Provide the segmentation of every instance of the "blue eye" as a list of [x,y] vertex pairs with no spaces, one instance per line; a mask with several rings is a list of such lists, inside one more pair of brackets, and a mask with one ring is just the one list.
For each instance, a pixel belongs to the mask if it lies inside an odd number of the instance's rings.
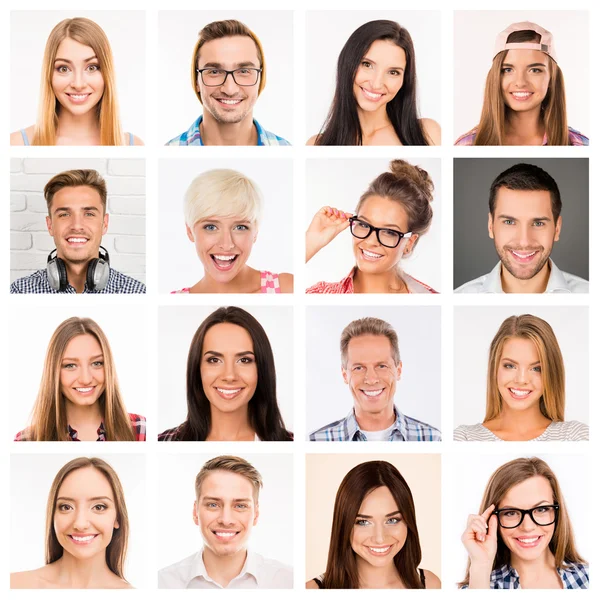
[[215,231],[217,230],[217,226],[213,224],[205,224],[203,227],[204,230],[209,231]]
[[502,222],[503,224],[508,225],[512,225],[516,222],[512,219],[504,219]]

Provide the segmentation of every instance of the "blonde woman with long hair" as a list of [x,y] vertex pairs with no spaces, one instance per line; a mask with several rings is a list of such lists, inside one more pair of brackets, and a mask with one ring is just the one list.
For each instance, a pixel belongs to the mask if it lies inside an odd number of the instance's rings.
[[568,126],[564,78],[559,65],[552,33],[532,22],[520,22],[512,24],[497,36],[492,65],[486,80],[483,106],[479,124],[475,128],[458,138],[454,145],[589,145],[589,138]]
[[111,48],[105,33],[99,25],[86,18],[64,19],[55,26],[47,40],[43,60],[40,99],[36,124],[12,133],[10,140],[11,145],[33,145],[42,146],[65,145],[79,146],[90,145],[143,145],[142,141],[131,133],[123,132],[120,121],[116,87],[116,79]]
[[123,489],[115,471],[108,463],[99,458],[78,457],[63,466],[56,475],[49,491],[46,513],[45,566],[35,570],[11,573],[10,588],[43,589],[53,588],[104,589],[132,588],[123,575],[129,534],[129,522]]
[[111,349],[105,334],[94,320],[87,318],[72,317],[60,324],[52,336],[46,354],[42,379],[29,426],[15,435],[15,441],[146,441],[146,419],[140,415],[127,413],[119,387]]
[[509,317],[503,321],[490,346],[487,379],[486,411],[483,423],[467,426],[462,424],[454,432],[454,441],[580,441],[589,439],[589,429],[586,424],[576,421],[565,421],[565,371],[563,357],[553,329],[545,320],[530,314]]
[[488,482],[478,514],[469,515],[466,528],[461,538],[469,556],[465,577],[458,585],[462,588],[483,589],[587,589],[589,585],[588,564],[577,551],[574,536],[565,501],[555,474],[546,462],[538,457],[514,459],[498,468]]

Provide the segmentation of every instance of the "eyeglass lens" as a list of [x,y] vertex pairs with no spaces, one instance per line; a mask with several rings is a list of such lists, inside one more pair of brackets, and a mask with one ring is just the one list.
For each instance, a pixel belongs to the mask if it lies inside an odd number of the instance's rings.
[[364,222],[355,219],[351,224],[351,231],[354,236],[361,239],[364,239],[368,237],[372,230],[376,230],[378,239],[381,244],[388,247],[393,247],[397,246],[402,236],[399,232],[389,229],[377,229]]

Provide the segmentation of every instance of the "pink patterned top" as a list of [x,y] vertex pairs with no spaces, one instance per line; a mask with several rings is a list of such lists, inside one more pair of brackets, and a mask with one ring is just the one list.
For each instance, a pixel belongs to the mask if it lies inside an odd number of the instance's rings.
[[[261,288],[260,293],[273,293],[280,294],[281,292],[280,284],[279,279],[279,275],[266,271],[260,271],[261,279]],[[171,294],[176,294],[183,293],[181,294],[190,293],[191,288],[187,287],[182,289],[171,292]]]

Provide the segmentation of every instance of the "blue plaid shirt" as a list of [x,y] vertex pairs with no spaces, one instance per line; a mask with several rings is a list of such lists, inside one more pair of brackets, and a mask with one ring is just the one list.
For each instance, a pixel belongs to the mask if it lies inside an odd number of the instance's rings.
[[[558,568],[557,571],[562,581],[564,589],[587,589],[589,586],[589,576],[588,565],[583,563],[566,563],[564,568]],[[509,565],[505,565],[492,571],[490,579],[490,589],[521,589],[520,580],[517,571]]]
[[[167,142],[165,146],[203,146],[200,131],[200,125],[204,116],[201,115],[190,127],[187,131]],[[255,120],[252,121],[257,130],[258,136],[257,146],[289,146],[290,144],[287,140],[263,129],[261,125]]]
[[[50,293],[67,293],[76,294],[75,288],[69,284],[64,292],[58,292],[51,287],[48,280],[46,269],[41,269],[28,276],[15,280],[10,287],[10,293],[29,293],[33,294]],[[103,294],[112,293],[129,294],[146,293],[146,288],[144,284],[111,268],[110,271],[108,282],[105,288],[101,290],[89,290],[86,282],[83,293]]]
[[[388,441],[441,441],[441,434],[439,430],[427,424],[402,414],[395,406],[394,411],[396,419]],[[343,419],[329,424],[313,432],[309,436],[310,441],[367,441],[366,437],[360,429],[353,410]]]

